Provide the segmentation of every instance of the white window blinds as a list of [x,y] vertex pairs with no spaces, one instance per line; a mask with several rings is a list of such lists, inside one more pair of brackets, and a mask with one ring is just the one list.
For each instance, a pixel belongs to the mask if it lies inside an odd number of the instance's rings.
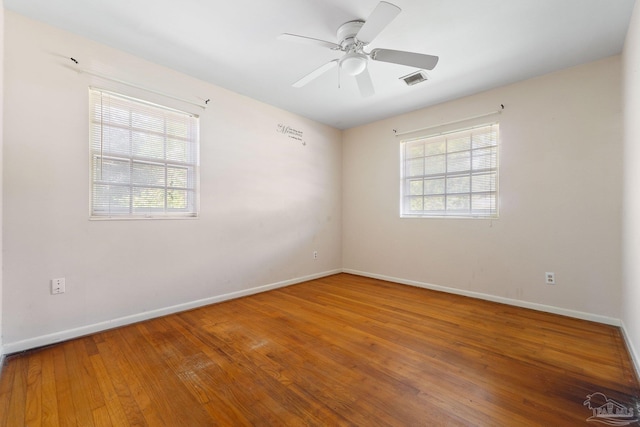
[[91,203],[91,217],[96,218],[122,218],[195,217],[198,213],[198,183],[199,125],[197,116],[109,92],[91,89],[90,94]]
[[498,141],[499,125],[496,123],[465,130],[405,141],[401,141],[401,217],[485,217],[496,218],[498,214]]

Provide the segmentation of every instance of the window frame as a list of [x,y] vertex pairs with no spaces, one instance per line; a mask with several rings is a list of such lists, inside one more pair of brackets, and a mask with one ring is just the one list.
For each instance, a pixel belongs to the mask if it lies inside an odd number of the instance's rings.
[[[499,166],[500,124],[498,120],[491,121],[431,134],[420,135],[400,141],[400,217],[404,218],[499,219]],[[413,145],[422,145],[426,151],[426,144],[434,144],[438,142],[445,144],[445,150],[428,155],[425,150],[422,155],[407,158],[407,150]],[[468,167],[457,170],[448,171],[448,160],[450,156],[462,153],[468,153]],[[448,182],[467,176],[469,189],[464,191],[454,192],[447,189]],[[444,157],[444,171],[428,170],[426,158]],[[461,140],[463,135],[469,135],[468,149],[449,150],[449,140]],[[457,197],[464,203],[464,197],[468,197],[468,209],[449,209],[448,202],[450,197]],[[409,161],[423,159],[422,174],[408,174]],[[495,133],[495,137],[491,138],[491,143],[474,146],[473,136]],[[429,192],[424,188],[426,181],[435,182],[441,180],[440,186],[445,186],[441,192]],[[432,197],[435,203],[444,203],[443,209],[425,209],[426,197]],[[422,201],[415,204],[422,205],[422,209],[410,209],[411,198],[419,199],[421,197]],[[473,191],[473,181],[489,186],[483,191]],[[473,208],[474,195],[477,202],[489,203],[487,208]],[[415,185],[413,195],[410,188],[411,182],[422,181],[421,185]],[[484,167],[474,167],[474,159],[479,166],[488,160],[490,165]],[[483,156],[473,156],[484,151]],[[464,180],[459,181],[465,186]],[[483,182],[486,177],[490,178]]]
[[[200,182],[199,147],[200,143],[200,124],[198,115],[104,89],[89,87],[89,171],[90,175],[89,220],[191,219],[199,218]],[[117,102],[121,117],[112,119],[103,103],[105,98]],[[145,120],[163,123],[161,131],[151,125],[145,126],[135,125],[136,116],[139,124]],[[118,141],[109,139],[108,130],[121,132],[121,137]],[[108,170],[114,177],[117,163],[122,171],[117,177],[105,178],[104,173]],[[177,197],[179,203],[183,203],[184,207],[171,207],[171,197]],[[185,136],[174,130],[183,125]],[[123,124],[123,119],[128,113],[128,124]],[[171,178],[178,180],[178,184],[170,183]],[[109,188],[102,193],[99,187]],[[111,113],[115,117],[115,105]],[[162,207],[158,206],[158,201],[162,202]],[[158,154],[160,144],[162,153]],[[136,200],[142,204],[136,206]],[[119,197],[120,201],[113,203]]]

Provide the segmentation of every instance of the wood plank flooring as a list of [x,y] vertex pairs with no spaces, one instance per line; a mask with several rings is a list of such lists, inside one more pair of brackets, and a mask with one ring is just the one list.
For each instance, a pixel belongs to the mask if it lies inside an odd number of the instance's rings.
[[6,358],[0,382],[0,426],[272,426],[459,426],[571,426],[594,425],[586,420],[594,413],[583,404],[589,394],[600,392],[624,406],[636,408],[640,397],[638,383],[619,328],[346,274],[341,274],[116,329]]

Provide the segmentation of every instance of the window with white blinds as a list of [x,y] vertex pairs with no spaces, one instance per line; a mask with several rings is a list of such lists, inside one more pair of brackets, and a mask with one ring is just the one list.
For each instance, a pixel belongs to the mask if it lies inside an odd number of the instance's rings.
[[498,147],[499,125],[496,123],[443,134],[401,141],[401,217],[465,217],[498,218]]
[[199,121],[197,116],[106,91],[90,89],[91,218],[156,218],[195,217],[198,213]]

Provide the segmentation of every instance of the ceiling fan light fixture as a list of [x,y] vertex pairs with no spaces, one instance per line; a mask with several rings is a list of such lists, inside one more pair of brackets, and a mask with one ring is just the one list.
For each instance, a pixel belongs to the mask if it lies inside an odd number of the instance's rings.
[[355,76],[361,73],[365,70],[367,63],[367,58],[364,54],[355,52],[351,52],[343,56],[340,60],[339,64],[342,71],[352,76]]

